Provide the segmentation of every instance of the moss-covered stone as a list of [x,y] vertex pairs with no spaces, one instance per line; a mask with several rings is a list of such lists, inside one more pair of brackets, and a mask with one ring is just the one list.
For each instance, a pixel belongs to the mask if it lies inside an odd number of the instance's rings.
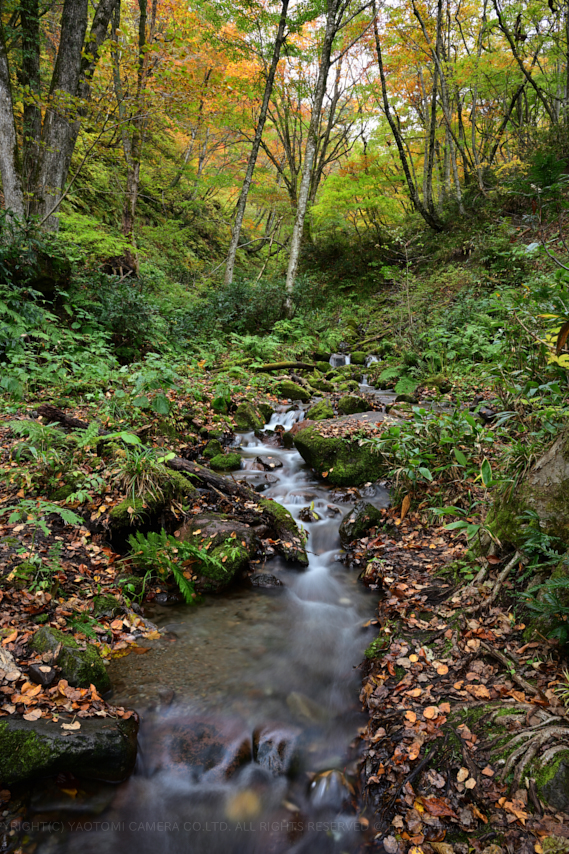
[[348,544],[361,537],[371,528],[379,524],[382,520],[382,515],[379,509],[368,503],[362,501],[357,503],[350,513],[345,516],[339,528],[340,537],[343,544]]
[[307,413],[307,417],[309,420],[318,421],[326,419],[333,418],[334,414],[331,404],[326,400],[322,400],[310,408]]
[[138,723],[135,717],[123,721],[110,718],[100,719],[82,719],[80,730],[72,732],[61,730],[61,722],[41,720],[30,722],[16,716],[0,720],[0,782],[9,786],[64,772],[71,773],[83,778],[112,782],[119,782],[127,778],[134,768],[136,756]]
[[215,470],[222,471],[230,471],[239,469],[241,466],[241,457],[239,453],[235,452],[232,452],[227,454],[220,454],[213,457],[210,461],[210,467]]
[[94,645],[88,644],[83,650],[73,638],[61,631],[45,625],[34,636],[30,646],[36,651],[42,653],[49,651],[54,652],[60,646],[56,661],[61,670],[62,675],[72,686],[86,687],[93,683],[100,693],[104,693],[109,690],[111,686],[105,665]]
[[273,406],[268,403],[264,402],[258,402],[257,407],[264,419],[265,423],[269,423],[270,419],[274,412]]
[[338,403],[338,411],[344,415],[348,415],[362,412],[369,411],[370,407],[366,400],[356,395],[346,395],[341,397]]
[[238,406],[233,416],[238,430],[254,430],[261,429],[264,425],[264,419],[250,401],[242,401]]
[[452,384],[448,378],[441,374],[429,376],[421,382],[421,386],[438,389],[442,393],[448,393],[452,388]]
[[119,601],[113,596],[109,594],[103,594],[93,598],[93,608],[92,613],[94,617],[114,617],[123,612],[123,607]]
[[326,380],[322,379],[316,379],[310,378],[309,383],[311,387],[318,391],[323,392],[332,392],[334,389],[334,385]]
[[520,518],[525,510],[532,510],[539,518],[541,527],[546,533],[559,539],[569,548],[569,430],[565,430],[558,438],[547,452],[537,461],[523,481],[506,499],[502,498],[497,501],[489,514],[488,523],[491,530],[502,542],[518,546],[523,544],[524,533],[523,524]]
[[254,556],[258,545],[256,534],[252,528],[224,514],[204,513],[192,517],[179,531],[181,541],[187,541],[205,550],[215,562],[204,561],[193,566],[192,570],[197,577],[195,583],[198,592],[217,592],[225,588],[244,570],[248,567],[250,559]]
[[219,455],[223,454],[223,448],[220,442],[217,438],[211,438],[207,443],[205,448],[202,455],[208,459],[211,459]]
[[310,400],[311,396],[310,392],[298,384],[288,380],[283,380],[278,384],[277,389],[278,393],[281,397],[288,398],[292,400],[299,400],[303,402],[307,402]]
[[179,472],[174,471],[161,464],[156,464],[155,472],[161,495],[154,493],[148,493],[137,498],[128,497],[114,507],[109,513],[109,521],[111,528],[116,529],[131,527],[139,523],[141,518],[148,520],[155,518],[172,499],[180,500],[195,494],[195,488],[187,478]]
[[328,471],[327,482],[338,485],[355,486],[378,479],[384,472],[381,457],[373,453],[369,445],[365,444],[360,445],[358,441],[338,436],[324,436],[314,424],[301,430],[294,436],[294,444],[305,461],[320,474]]
[[353,351],[351,354],[351,363],[357,365],[365,365],[366,353],[363,351]]
[[321,361],[317,361],[316,364],[317,369],[322,373],[325,374],[330,371],[330,364],[327,362]]
[[278,503],[269,499],[259,499],[258,503],[270,520],[271,525],[279,541],[276,549],[288,560],[300,563],[304,566],[308,566],[308,557],[297,525],[289,511]]

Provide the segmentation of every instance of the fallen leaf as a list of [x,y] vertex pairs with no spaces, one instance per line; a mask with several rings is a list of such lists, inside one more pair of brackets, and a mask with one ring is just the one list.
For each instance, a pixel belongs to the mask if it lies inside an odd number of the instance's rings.
[[481,772],[484,776],[490,777],[494,776],[494,771],[490,766],[486,766]]
[[439,710],[437,706],[429,706],[424,709],[423,714],[426,719],[431,720],[438,716]]
[[415,723],[417,719],[417,716],[415,712],[409,710],[409,711],[406,712],[405,716],[407,720],[411,723]]
[[35,721],[41,718],[42,714],[39,709],[35,709],[23,715],[23,718],[28,721]]
[[74,730],[78,730],[81,728],[81,724],[79,721],[75,721],[75,722],[67,724],[66,723],[62,724],[61,723],[61,728],[65,730],[76,731]]
[[425,808],[429,814],[438,817],[457,817],[451,805],[444,799],[432,796],[430,797],[421,797],[417,799]]
[[468,779],[469,775],[469,772],[467,768],[463,767],[461,767],[457,774],[457,780],[460,784],[461,783]]
[[402,502],[400,519],[403,521],[409,510],[411,503],[411,499],[408,493],[404,498]]
[[467,789],[472,790],[476,785],[476,780],[473,778],[469,778],[471,779],[466,780],[464,784]]
[[437,674],[441,676],[448,674],[448,666],[443,664],[442,664],[437,667]]

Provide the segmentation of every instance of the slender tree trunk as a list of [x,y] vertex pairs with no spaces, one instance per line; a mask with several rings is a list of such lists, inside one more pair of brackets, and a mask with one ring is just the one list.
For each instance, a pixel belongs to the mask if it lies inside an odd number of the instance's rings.
[[286,282],[287,301],[286,306],[288,314],[292,314],[292,295],[297,273],[310,189],[311,178],[318,145],[318,132],[321,120],[321,113],[331,61],[331,54],[333,41],[340,24],[338,17],[339,0],[328,0],[325,30],[317,80],[312,108],[305,149],[303,166],[298,197],[297,211],[291,238],[291,244]]
[[484,0],[482,20],[479,35],[477,47],[476,64],[474,88],[472,95],[472,106],[470,115],[471,129],[471,141],[472,153],[477,179],[479,189],[485,194],[485,190],[482,171],[476,138],[476,116],[478,93],[479,67],[483,44],[483,39],[486,26],[487,0]]
[[437,216],[432,214],[421,201],[418,191],[412,176],[401,133],[391,111],[388,95],[377,22],[377,8],[374,0],[372,7],[374,18],[374,34],[382,92],[384,111],[396,143],[400,161],[404,174],[410,198],[414,208],[423,218],[428,225],[436,231],[442,231],[442,225]]
[[74,109],[70,102],[77,94],[81,70],[83,48],[87,26],[88,0],[65,0],[62,15],[60,41],[49,97],[49,104],[44,118],[37,183],[34,189],[36,195],[34,207],[48,230],[57,230],[59,226],[58,216],[54,215],[61,197],[70,165],[74,140]]
[[225,285],[232,284],[236,255],[249,192],[259,151],[278,64],[282,45],[286,37],[286,22],[289,0],[282,0],[281,12],[277,34],[275,41],[271,63],[265,85],[262,103],[254,139],[248,161],[246,173],[236,208],[235,221],[225,269]]
[[17,140],[14,119],[10,71],[2,24],[0,18],[0,174],[4,198],[4,206],[18,218],[24,218],[24,199],[19,169]]

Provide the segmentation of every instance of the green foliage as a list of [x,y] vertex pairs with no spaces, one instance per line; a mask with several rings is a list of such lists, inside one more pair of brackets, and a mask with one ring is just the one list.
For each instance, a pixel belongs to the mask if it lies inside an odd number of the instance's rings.
[[186,542],[180,542],[168,534],[162,529],[159,533],[151,532],[146,536],[140,532],[130,536],[129,541],[132,551],[131,558],[133,565],[147,572],[156,572],[159,577],[165,578],[172,575],[182,594],[186,603],[190,604],[194,602],[196,598],[194,586],[187,578],[191,573],[187,571],[185,573],[182,567],[190,566],[197,561],[203,564],[214,566],[218,569],[223,568],[220,562],[210,557],[206,551]]
[[544,583],[531,587],[525,595],[525,604],[536,616],[548,626],[547,630],[549,637],[559,642],[561,646],[566,647],[569,643],[569,577],[551,577]]

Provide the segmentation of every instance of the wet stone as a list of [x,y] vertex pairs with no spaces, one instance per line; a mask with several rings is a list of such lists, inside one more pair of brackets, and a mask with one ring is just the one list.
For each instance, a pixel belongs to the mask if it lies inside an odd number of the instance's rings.
[[283,581],[271,574],[260,573],[252,576],[250,580],[253,587],[270,589],[273,588],[279,588],[284,587]]
[[255,731],[253,739],[253,750],[254,760],[263,768],[268,771],[274,776],[288,775],[293,772],[297,757],[297,747],[300,734],[300,730],[274,726],[261,727]]
[[51,685],[55,678],[56,674],[56,670],[55,668],[45,664],[40,665],[36,664],[31,664],[28,669],[28,678],[33,682],[41,685],[45,687]]
[[275,457],[269,456],[258,456],[255,460],[256,463],[261,465],[264,470],[271,471],[277,468],[281,468],[283,464],[281,460]]

